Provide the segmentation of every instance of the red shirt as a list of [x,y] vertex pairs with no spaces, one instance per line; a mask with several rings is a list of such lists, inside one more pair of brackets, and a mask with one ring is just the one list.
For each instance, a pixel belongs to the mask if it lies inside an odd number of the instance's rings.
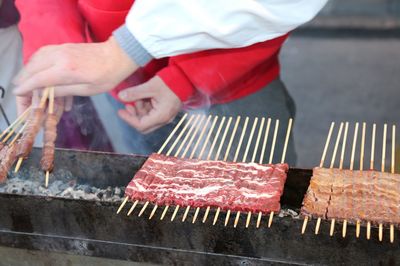
[[[280,68],[279,69],[278,55],[281,47],[288,35],[243,48],[227,49],[218,49],[154,60],[134,74],[110,92],[116,99],[120,90],[145,82],[157,74],[168,86],[187,106],[196,107],[211,104],[225,103],[243,97],[260,89],[278,77]],[[34,1],[26,0],[15,0],[21,15],[21,20],[19,27],[24,39],[24,61],[26,62],[35,51],[45,45],[52,44],[88,42],[94,41],[98,42],[105,41],[117,27],[123,24],[126,16],[134,0],[38,0]]]

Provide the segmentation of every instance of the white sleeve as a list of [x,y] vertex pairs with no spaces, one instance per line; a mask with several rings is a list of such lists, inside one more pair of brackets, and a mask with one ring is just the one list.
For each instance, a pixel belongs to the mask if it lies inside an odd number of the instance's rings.
[[326,3],[328,0],[136,0],[126,19],[126,27],[133,36],[152,57],[159,58],[198,51],[219,48],[233,48],[246,46],[281,36],[312,19]]

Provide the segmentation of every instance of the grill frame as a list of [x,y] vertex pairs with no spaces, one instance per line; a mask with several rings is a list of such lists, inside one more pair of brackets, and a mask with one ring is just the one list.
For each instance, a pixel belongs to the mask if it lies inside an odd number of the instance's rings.
[[[205,225],[198,220],[194,225],[190,222],[194,212],[190,211],[186,222],[182,223],[179,218],[170,223],[169,219],[159,220],[161,211],[157,211],[156,216],[151,220],[147,219],[152,208],[147,209],[143,217],[137,217],[137,209],[130,217],[115,214],[120,202],[106,202],[39,196],[28,196],[0,193],[0,245],[21,248],[54,252],[60,252],[141,262],[160,263],[169,265],[192,264],[212,264],[216,265],[246,263],[257,265],[268,263],[287,263],[292,264],[313,263],[330,264],[334,263],[357,264],[395,264],[400,262],[399,245],[397,237],[394,244],[390,244],[387,238],[380,244],[375,228],[371,240],[367,241],[363,235],[360,239],[355,239],[355,225],[348,226],[348,237],[342,238],[338,229],[333,237],[329,237],[329,230],[321,230],[319,235],[310,234],[300,235],[302,220],[275,216],[272,228],[267,228],[266,223],[267,219],[263,218],[260,228],[255,228],[255,217],[247,230],[244,226],[244,217],[240,221],[236,229],[231,222],[227,228],[223,226],[224,213],[221,213],[220,220],[214,227],[210,218]],[[70,169],[78,178],[78,182],[88,183],[101,187],[126,185],[145,160],[144,156],[75,151],[61,149],[56,151],[56,168]],[[284,208],[289,207],[298,210],[311,177],[311,170],[297,169],[290,169],[281,202]],[[33,177],[43,174],[38,167],[42,149],[34,149],[29,159],[23,162],[22,170],[27,167]],[[329,221],[322,221],[321,228],[329,229]],[[174,208],[170,208],[166,217],[171,217]],[[309,230],[314,227],[315,220],[311,220]],[[176,218],[183,217],[181,211]]]

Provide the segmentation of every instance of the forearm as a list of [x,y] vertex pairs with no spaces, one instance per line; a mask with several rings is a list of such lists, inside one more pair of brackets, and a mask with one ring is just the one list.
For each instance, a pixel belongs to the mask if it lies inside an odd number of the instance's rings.
[[251,0],[233,0],[228,2],[224,0],[216,0],[211,2],[207,0],[188,1],[174,0],[157,1],[153,0],[136,0],[127,17],[125,25],[114,33],[121,47],[140,65],[144,65],[153,58],[160,58],[189,53],[209,49],[246,47],[252,44],[276,38],[285,34],[302,24],[312,19],[328,0],[287,0],[273,1],[261,0],[257,1]]

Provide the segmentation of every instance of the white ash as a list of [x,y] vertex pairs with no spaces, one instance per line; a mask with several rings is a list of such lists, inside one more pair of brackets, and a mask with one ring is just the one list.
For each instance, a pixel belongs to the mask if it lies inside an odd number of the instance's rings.
[[50,175],[48,188],[45,187],[45,174],[34,168],[30,169],[22,169],[16,174],[10,172],[7,182],[0,184],[0,193],[4,193],[26,195],[34,195],[58,197],[76,199],[92,200],[101,201],[120,202],[124,197],[124,191],[125,187],[113,187],[109,186],[106,188],[100,188],[85,184],[77,184],[77,178],[72,175],[69,171],[63,170],[57,170],[54,174]]
[[300,214],[297,212],[291,209],[287,208],[282,208],[278,215],[278,217],[285,217],[289,216],[296,219],[300,218]]

